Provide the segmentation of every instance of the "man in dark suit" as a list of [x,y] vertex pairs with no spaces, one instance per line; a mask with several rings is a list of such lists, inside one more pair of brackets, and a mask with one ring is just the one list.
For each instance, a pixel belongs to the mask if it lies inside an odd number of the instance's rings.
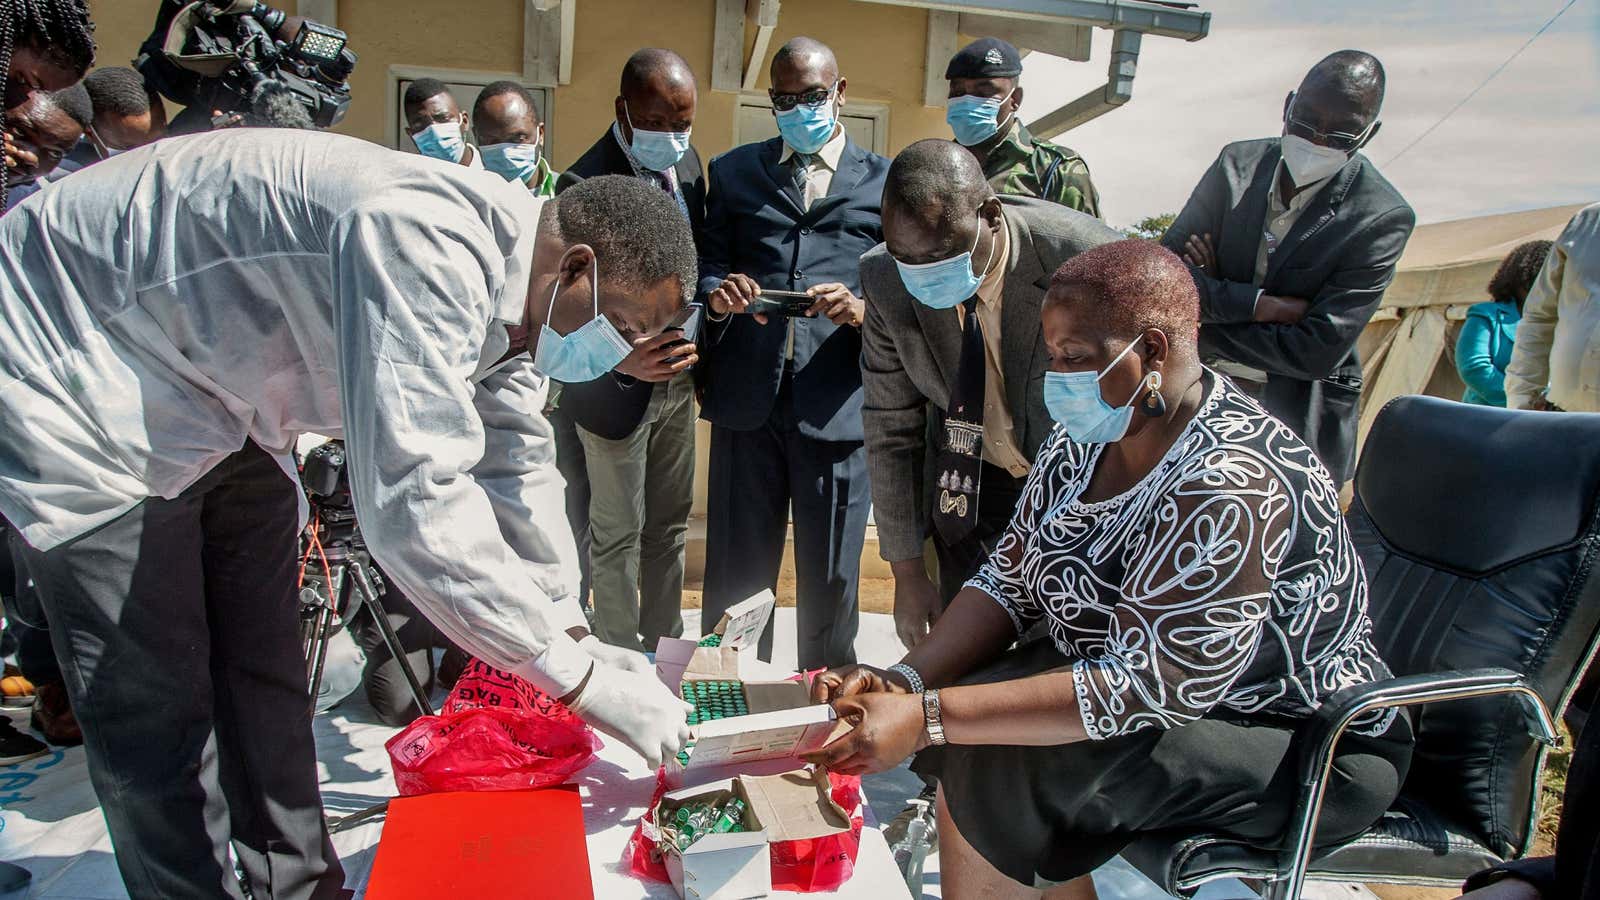
[[1283,137],[1230,143],[1204,176],[1162,242],[1190,262],[1202,301],[1201,349],[1206,358],[1260,398],[1261,404],[1313,447],[1337,484],[1347,481],[1354,470],[1357,410],[1362,381],[1356,342],[1390,282],[1416,220],[1411,207],[1360,151],[1378,131],[1385,81],[1382,64],[1368,53],[1346,50],[1319,61],[1285,102]]
[[[704,621],[713,624],[727,607],[776,584],[792,503],[797,581],[798,661],[805,668],[852,663],[858,622],[857,585],[870,502],[861,419],[859,256],[881,240],[880,202],[889,161],[854,144],[837,121],[847,88],[830,49],[809,38],[794,38],[778,51],[771,64],[771,96],[781,138],[741,146],[710,162],[707,221],[701,240],[701,291],[707,298],[709,321],[702,344],[705,391],[703,414],[712,424]],[[805,315],[791,318],[753,314],[749,308],[765,288],[806,292],[812,299]],[[759,651],[770,658],[770,625]]]
[[[1049,360],[1040,329],[1040,309],[1052,273],[1079,252],[1122,237],[1091,216],[1030,197],[996,196],[975,158],[957,143],[927,139],[910,146],[896,158],[888,176],[883,201],[884,242],[861,258],[861,281],[867,307],[863,336],[864,424],[880,553],[895,571],[895,626],[908,648],[924,639],[932,622],[995,547],[1009,520],[1039,446],[1055,425],[1043,404],[1042,383]],[[928,578],[923,561],[925,536],[931,535],[940,566],[937,588]]]
[[[569,517],[590,536],[587,554],[594,594],[593,631],[605,642],[635,649],[654,649],[659,638],[682,634],[681,601],[688,519],[693,501],[695,410],[691,368],[698,358],[693,344],[678,343],[686,333],[670,331],[641,343],[614,371],[592,382],[564,385],[558,403],[560,417],[576,439],[558,449],[569,484]],[[638,51],[624,64],[613,126],[558,179],[558,193],[586,178],[609,174],[636,177],[672,195],[697,236],[704,224],[705,185],[700,159],[689,141],[698,100],[694,76],[686,61],[670,50],[649,48]]]

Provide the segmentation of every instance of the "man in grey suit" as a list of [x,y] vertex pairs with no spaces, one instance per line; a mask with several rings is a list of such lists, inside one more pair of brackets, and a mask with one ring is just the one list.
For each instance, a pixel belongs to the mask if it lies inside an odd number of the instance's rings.
[[1205,174],[1162,242],[1190,263],[1201,298],[1200,351],[1315,450],[1337,485],[1349,480],[1354,470],[1358,403],[1363,375],[1355,347],[1362,331],[1379,305],[1416,221],[1411,207],[1360,151],[1377,133],[1386,80],[1381,63],[1368,53],[1345,49],[1320,60],[1285,101],[1283,136],[1229,144]]
[[[996,198],[975,158],[957,143],[926,139],[903,150],[889,169],[882,202],[885,241],[862,256],[860,274],[867,308],[863,333],[864,427],[880,553],[894,570],[896,630],[908,648],[923,639],[936,616],[993,549],[1008,522],[1039,444],[1054,426],[1041,397],[1048,355],[1040,333],[1040,308],[1052,273],[1076,253],[1122,237],[1095,218],[1062,206],[1024,197]],[[939,586],[930,582],[923,564],[924,540],[931,533],[939,564]]]

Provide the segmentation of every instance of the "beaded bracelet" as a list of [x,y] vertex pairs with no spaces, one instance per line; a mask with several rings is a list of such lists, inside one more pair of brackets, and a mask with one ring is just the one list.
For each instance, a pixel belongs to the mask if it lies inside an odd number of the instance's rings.
[[925,689],[923,680],[918,672],[911,666],[902,662],[889,667],[887,671],[899,674],[907,680],[912,693],[923,693]]

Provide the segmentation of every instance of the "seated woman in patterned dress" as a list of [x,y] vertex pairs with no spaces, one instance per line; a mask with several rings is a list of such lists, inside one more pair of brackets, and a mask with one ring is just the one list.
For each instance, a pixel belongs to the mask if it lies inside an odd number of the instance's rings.
[[[916,770],[937,779],[942,886],[946,898],[1093,898],[1090,873],[1148,830],[1219,830],[1267,843],[1280,835],[1293,803],[1295,756],[1289,750],[1293,729],[1336,690],[1389,676],[1370,639],[1366,581],[1327,472],[1302,440],[1199,358],[1199,296],[1180,259],[1151,241],[1122,241],[1083,252],[1055,273],[1041,314],[1051,364],[1044,401],[1059,424],[1038,455],[1007,535],[921,643],[889,671],[857,666],[829,671],[814,682],[815,699],[829,701],[855,729],[818,752],[815,760],[846,773],[882,772],[918,751]],[[1328,841],[1355,834],[1379,818],[1395,797],[1410,762],[1411,732],[1405,717],[1388,711],[1360,721],[1341,743],[1318,837]],[[1024,641],[1041,622],[1046,636]]]

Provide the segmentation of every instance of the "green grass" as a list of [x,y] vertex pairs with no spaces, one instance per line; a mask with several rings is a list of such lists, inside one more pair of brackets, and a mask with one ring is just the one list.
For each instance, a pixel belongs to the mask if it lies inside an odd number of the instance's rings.
[[1538,808],[1537,822],[1538,834],[1531,856],[1553,853],[1556,832],[1558,828],[1573,744],[1572,737],[1563,723],[1560,727],[1562,742],[1560,747],[1550,750],[1546,756]]

